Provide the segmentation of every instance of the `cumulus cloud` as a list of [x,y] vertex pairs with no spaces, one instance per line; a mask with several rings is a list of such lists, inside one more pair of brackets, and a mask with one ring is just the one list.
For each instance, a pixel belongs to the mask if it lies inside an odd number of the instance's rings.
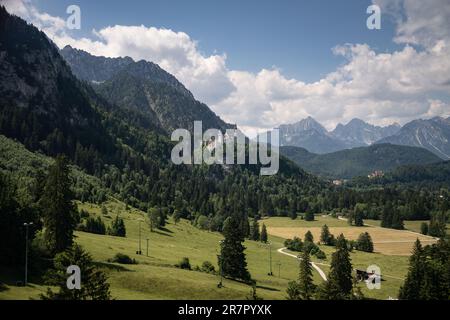
[[243,131],[251,136],[258,132],[272,128],[283,123],[291,123],[311,115],[332,130],[338,122],[345,122],[357,117],[375,124],[385,125],[395,122],[404,123],[416,118],[449,115],[450,77],[450,6],[446,5],[447,0],[438,0],[427,2],[420,0],[372,0],[382,8],[382,14],[391,16],[396,23],[396,34],[393,40],[404,45],[401,49],[388,53],[379,53],[366,44],[343,44],[331,49],[334,54],[345,57],[345,63],[318,81],[310,83],[288,78],[275,68],[262,70],[256,73],[227,69],[225,54],[206,55],[201,53],[196,42],[183,32],[144,26],[109,26],[93,32],[92,38],[76,38],[65,27],[63,19],[39,12],[29,0],[15,1],[7,0],[9,10],[25,18],[43,30],[60,47],[68,44],[94,54],[112,57],[129,55],[136,60],[144,59],[155,62],[174,75],[192,91],[196,98],[207,103],[226,121],[238,124]]
[[434,0],[430,1],[410,0],[373,0],[373,3],[379,5],[383,14],[387,14],[394,18],[397,26],[396,32],[397,34],[394,40],[399,43],[405,43],[429,46],[435,45],[437,41],[444,40],[448,41],[450,38],[450,4],[448,0]]

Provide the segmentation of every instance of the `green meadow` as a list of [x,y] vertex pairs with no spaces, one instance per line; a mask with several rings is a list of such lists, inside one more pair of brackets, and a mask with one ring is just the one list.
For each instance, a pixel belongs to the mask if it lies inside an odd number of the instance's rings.
[[[217,287],[221,277],[217,272],[213,274],[197,271],[177,268],[176,264],[184,257],[188,257],[192,267],[201,266],[204,261],[210,261],[218,271],[217,256],[220,251],[220,241],[223,237],[220,233],[201,230],[195,227],[186,219],[176,223],[171,218],[162,230],[150,231],[147,215],[143,212],[132,207],[126,208],[125,204],[113,198],[106,205],[108,213],[104,216],[100,206],[88,203],[77,203],[79,208],[88,211],[90,215],[101,217],[107,227],[117,215],[124,219],[127,233],[126,237],[118,237],[81,232],[75,232],[75,241],[84,247],[92,256],[96,264],[107,273],[112,295],[116,299],[245,299],[250,296],[251,286],[234,280],[224,279],[222,288]],[[285,299],[288,282],[296,279],[298,275],[298,263],[295,258],[276,252],[284,246],[284,238],[269,235],[270,245],[252,241],[245,241],[248,268],[257,285],[257,295],[265,299]],[[402,256],[388,256],[376,253],[368,253],[353,251],[351,257],[354,268],[365,270],[368,266],[374,264],[380,267],[384,275],[381,290],[368,290],[363,282],[359,285],[366,297],[384,299],[395,297],[407,271],[408,257]],[[0,290],[0,299],[37,299],[47,288],[44,284],[31,282],[27,288],[15,286],[15,282],[22,279],[22,272],[4,271],[1,281],[6,284]],[[345,221],[321,216],[317,221],[307,223],[301,219],[293,220],[286,218],[272,218],[261,220],[269,226],[286,227],[322,226],[325,222],[330,226],[348,226]],[[326,274],[329,272],[329,265],[334,247],[320,246],[328,257],[324,260],[313,259]],[[138,264],[122,264],[109,262],[118,253],[123,253],[136,260]],[[313,270],[315,283],[319,284],[323,281],[318,272]],[[142,255],[135,254],[139,247],[139,234],[140,239]],[[270,261],[272,261],[272,275],[268,275],[270,268]]]

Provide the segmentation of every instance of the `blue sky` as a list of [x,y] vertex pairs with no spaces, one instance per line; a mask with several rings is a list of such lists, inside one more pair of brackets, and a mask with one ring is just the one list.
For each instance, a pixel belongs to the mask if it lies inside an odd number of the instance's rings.
[[221,1],[199,0],[106,1],[40,0],[35,2],[38,8],[52,15],[65,17],[67,5],[78,4],[82,11],[82,29],[72,33],[75,37],[90,36],[92,28],[98,30],[109,25],[145,25],[185,32],[199,43],[199,49],[207,55],[215,52],[227,54],[227,64],[232,69],[245,70],[256,72],[261,69],[275,66],[281,69],[286,76],[309,82],[317,80],[333,70],[343,61],[342,57],[336,57],[331,50],[336,45],[348,43],[367,43],[379,51],[390,51],[399,47],[392,40],[394,33],[392,19],[386,17],[382,19],[382,30],[368,30],[366,26],[367,13],[366,9],[372,2],[367,0],[356,0],[334,1],[325,0],[305,1],[292,0],[288,1],[259,1],[255,0],[237,1],[233,0]]
[[[111,57],[129,56],[136,60],[142,59],[154,62],[177,77],[200,101],[204,102],[227,122],[235,123],[249,136],[285,123],[293,123],[311,115],[331,131],[338,123],[346,123],[355,117],[376,125],[403,124],[418,118],[450,117],[450,6],[447,0],[350,0],[334,1],[318,0],[244,1],[224,0],[88,1],[58,0],[3,0],[8,10],[24,18],[42,30],[61,48],[68,44],[96,55]],[[74,3],[81,8],[81,30],[68,30],[66,8]],[[381,11],[381,30],[369,30],[366,25],[368,5],[378,5]]]

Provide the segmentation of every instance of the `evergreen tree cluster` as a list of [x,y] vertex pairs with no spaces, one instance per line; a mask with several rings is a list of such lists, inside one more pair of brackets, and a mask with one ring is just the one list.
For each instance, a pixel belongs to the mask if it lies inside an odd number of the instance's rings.
[[404,300],[450,300],[450,245],[449,240],[440,239],[437,244],[429,245],[423,247],[417,238],[414,246],[412,254],[410,258],[408,274],[403,285],[399,291],[399,299]]

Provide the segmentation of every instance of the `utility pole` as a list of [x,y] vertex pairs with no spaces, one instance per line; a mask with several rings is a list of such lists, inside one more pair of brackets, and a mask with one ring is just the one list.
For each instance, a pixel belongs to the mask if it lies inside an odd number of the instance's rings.
[[27,286],[28,280],[28,236],[29,226],[34,224],[32,223],[34,222],[30,222],[28,223],[24,223],[24,225],[26,229],[26,244],[25,261],[25,280],[24,285]]
[[281,266],[281,262],[279,262],[277,263],[278,267],[278,272],[279,270],[278,275],[279,279],[281,276],[280,277],[281,272],[280,274]]
[[271,243],[269,240],[268,244],[269,252],[269,274],[267,274],[271,276],[273,275],[272,268],[272,262],[271,247]]
[[222,252],[224,239],[219,241],[221,249],[220,256],[220,281],[218,285],[218,288],[221,288],[223,285],[223,257]]
[[142,220],[138,220],[139,222],[139,248],[137,252],[135,252],[139,255],[143,254],[142,253],[141,248],[141,224]]
[[146,255],[148,258],[148,252],[149,238],[146,238],[146,244],[147,242],[146,251]]

